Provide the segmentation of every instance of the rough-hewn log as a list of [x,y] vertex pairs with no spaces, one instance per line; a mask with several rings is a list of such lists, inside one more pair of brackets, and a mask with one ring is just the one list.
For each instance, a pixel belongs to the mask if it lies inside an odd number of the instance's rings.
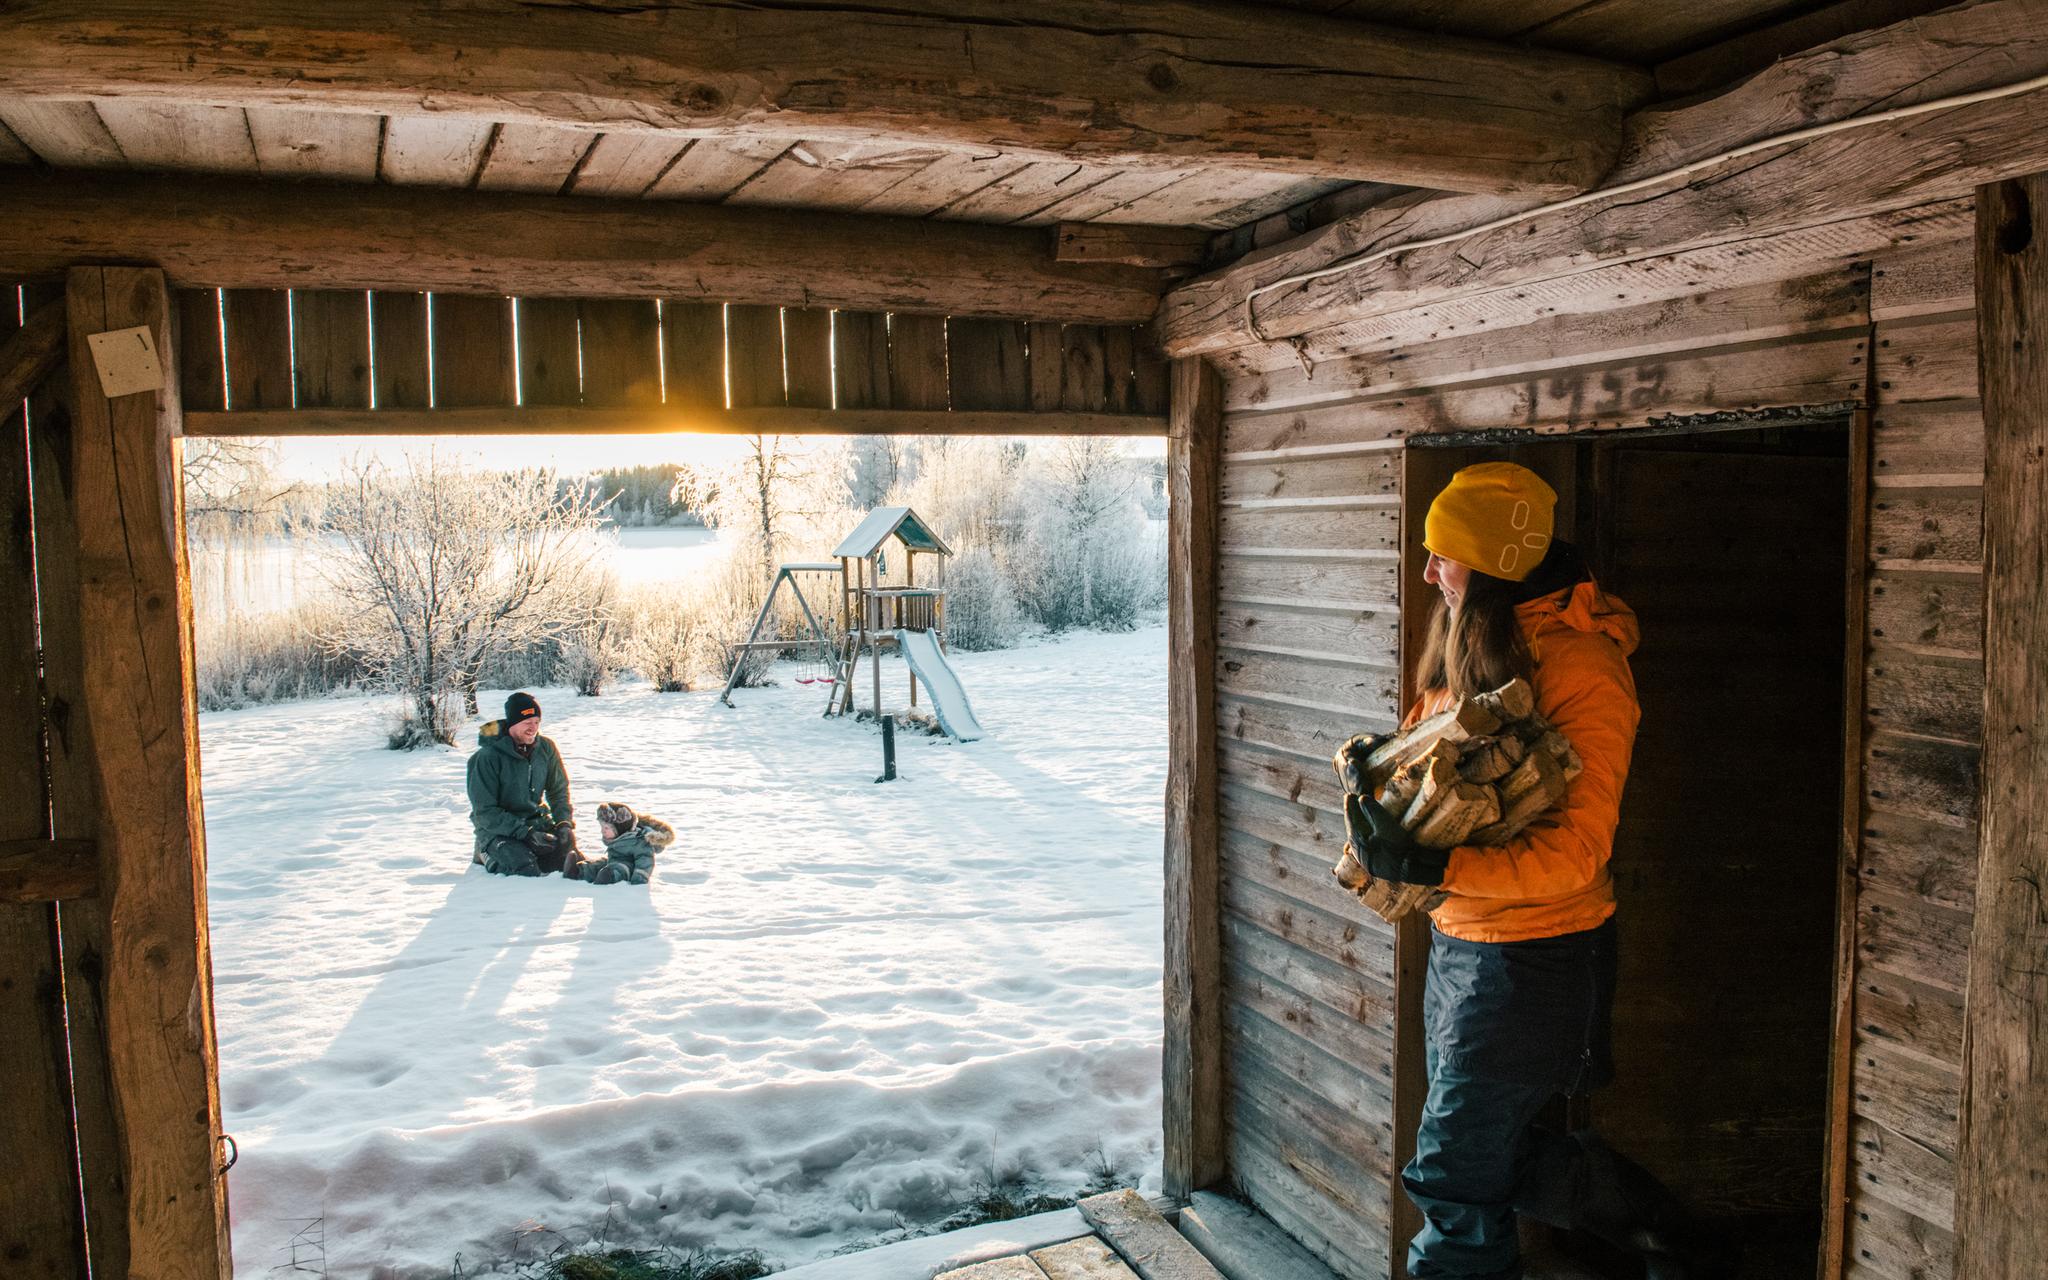
[[1219,481],[1221,446],[1221,378],[1203,362],[1190,360],[1173,368],[1172,431],[1168,441],[1169,526],[1169,771],[1166,797],[1165,880],[1166,887],[1164,1100],[1165,1180],[1168,1194],[1181,1198],[1218,1180],[1225,1174],[1224,1093],[1215,694]]
[[1166,417],[1141,414],[1069,412],[825,409],[784,406],[724,409],[672,404],[657,407],[545,406],[402,410],[339,410],[323,409],[193,413],[185,416],[186,436],[435,435],[703,433],[708,434],[1096,435],[1107,436],[1166,436],[1169,427]]
[[[1268,286],[1343,260],[1484,223],[1527,206],[1486,197],[1402,196],[1177,289],[1165,300],[1159,323],[1163,346],[1174,356],[1213,352],[1439,304],[1452,298],[1532,285],[1673,251],[1755,243],[1777,233],[1965,195],[1977,184],[2048,165],[2048,136],[2035,126],[2048,98],[2045,91],[1863,128],[1746,157],[1650,188],[1276,289]],[[2020,81],[2048,70],[2048,0],[1989,0],[1847,38],[1787,59],[1715,98],[1683,107],[1642,111],[1631,117],[1622,161],[1602,186],[1650,176],[1797,128]]]
[[1970,953],[1956,1221],[1958,1280],[1981,1280],[2024,1273],[2048,1254],[2048,1153],[2040,1139],[2040,1118],[2048,1104],[2048,1034],[2042,1030],[2048,1003],[2048,917],[2042,896],[2048,861],[2038,830],[2048,809],[2048,548],[2048,300],[2048,173],[1986,187],[1979,195],[1977,289],[1986,445],[1985,522],[1985,723],[1979,871]]
[[0,419],[17,412],[22,401],[41,383],[62,357],[65,344],[64,312],[61,300],[45,304],[27,317],[26,323],[11,332],[0,345]]
[[1062,262],[1100,262],[1152,268],[1183,269],[1198,266],[1205,257],[1212,233],[1197,227],[1152,226],[1103,223],[1061,223],[1056,230],[1056,258]]
[[914,0],[879,9],[801,2],[737,7],[710,0],[679,0],[612,13],[593,5],[538,6],[495,0],[453,6],[385,0],[335,7],[200,0],[171,9],[134,4],[91,12],[55,1],[11,5],[0,20],[0,93],[57,98],[133,96],[420,115],[422,110],[605,129],[777,134],[829,142],[905,139],[1141,168],[1224,166],[1389,181],[1448,190],[1562,192],[1588,188],[1614,161],[1621,111],[1649,96],[1647,73],[1583,58],[1262,8],[1163,0],[1040,0],[1024,12],[1003,0]]
[[131,1256],[157,1277],[220,1277],[229,1271],[226,1200],[215,1140],[221,1131],[209,968],[187,567],[175,444],[181,406],[174,378],[157,391],[109,399],[100,391],[86,340],[93,333],[147,324],[160,352],[174,353],[163,273],[145,268],[79,267],[67,275],[67,300],[73,392],[72,466],[78,509],[91,515],[77,524],[82,664],[87,718],[99,787],[98,839],[102,892],[115,925],[107,942],[106,1027],[121,1134]]
[[98,893],[97,849],[93,841],[43,839],[0,840],[0,903],[48,902],[89,897]]
[[76,262],[113,258],[154,262],[177,286],[418,290],[528,297],[652,297],[1123,324],[1150,320],[1163,282],[1158,272],[1116,264],[1059,263],[1043,230],[806,211],[369,186],[206,182],[173,177],[24,175],[0,185],[0,278],[52,278]]

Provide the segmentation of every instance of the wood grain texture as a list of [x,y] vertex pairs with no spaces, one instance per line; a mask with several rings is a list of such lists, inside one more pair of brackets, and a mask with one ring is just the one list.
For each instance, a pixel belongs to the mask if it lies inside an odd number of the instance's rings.
[[[0,903],[44,903],[92,897],[98,892],[98,849],[88,840],[62,840],[40,837],[11,837],[0,841]],[[40,733],[40,713],[28,723]],[[37,778],[38,789],[44,786],[41,777]]]
[[653,299],[582,299],[577,302],[582,357],[584,403],[597,406],[624,407],[659,406],[663,401],[662,344],[657,306]]
[[731,402],[734,408],[756,408],[782,406],[786,396],[780,307],[735,305],[727,308],[727,356]]
[[1957,1195],[1957,1275],[1965,1280],[2017,1274],[2048,1255],[2048,1156],[2040,1140],[2040,1118],[2048,1101],[2048,1036],[2041,1013],[2048,1004],[2048,920],[2040,889],[2048,871],[2038,830],[2048,801],[2048,558],[2044,511],[2048,511],[2048,174],[1987,186],[1978,195],[1977,290],[1986,449],[1984,578],[1985,610],[1985,724],[1980,859],[1970,956]]
[[519,398],[522,405],[576,405],[583,401],[578,329],[578,302],[570,299],[522,298],[514,300],[519,366]]
[[1216,657],[1218,479],[1221,442],[1221,379],[1208,365],[1196,360],[1175,366],[1167,465],[1169,508],[1169,766],[1166,795],[1165,1085],[1166,1181],[1169,1194],[1181,1197],[1211,1184],[1224,1175],[1222,1016],[1214,673]]
[[[703,408],[673,403],[641,409],[588,406],[489,406],[419,410],[288,410],[190,414],[185,433],[194,437],[486,435],[514,432],[572,435],[673,433],[748,434],[775,432],[833,435],[1093,435],[1119,437],[1159,437],[1167,434],[1167,418],[1140,414],[866,409],[809,409],[786,406]],[[1253,581],[1247,589],[1268,586],[1277,590],[1311,590],[1316,576],[1283,575],[1285,581]],[[1372,586],[1362,578],[1354,589],[1369,594]],[[1354,575],[1339,574],[1327,580],[1341,585]]]
[[37,174],[0,186],[0,217],[11,229],[0,245],[0,278],[53,278],[72,262],[96,258],[145,259],[159,264],[179,287],[386,289],[541,296],[666,298],[928,312],[1128,325],[1150,320],[1163,282],[1157,271],[1114,264],[1057,262],[1044,234],[1035,230],[808,211],[372,186],[217,182],[197,189],[189,179]]
[[836,403],[842,409],[868,409],[887,408],[890,404],[889,393],[887,316],[881,313],[840,310],[834,313],[834,371]]
[[1029,329],[1025,322],[966,318],[948,321],[948,368],[951,406],[960,409],[1020,409],[1031,407],[1027,354]]
[[281,289],[236,289],[223,292],[223,308],[229,402],[233,409],[290,409],[293,404],[293,375],[290,335],[289,292]]
[[794,407],[831,408],[834,403],[834,379],[832,337],[832,312],[817,308],[787,308],[784,312],[784,340],[789,404]]
[[225,376],[222,348],[220,292],[210,289],[179,290],[176,295],[179,380],[186,406],[203,411],[217,411],[226,409]]
[[17,393],[0,408],[0,599],[8,603],[0,612],[0,774],[13,794],[28,800],[0,818],[0,1003],[8,1031],[0,1040],[0,1065],[13,1095],[0,1116],[0,1139],[9,1155],[9,1175],[0,1181],[0,1252],[9,1272],[38,1280],[67,1280],[87,1270],[83,1212],[78,1190],[78,1155],[71,1127],[71,1097],[56,911],[40,888],[51,879],[42,869],[56,860],[43,846],[48,833],[40,800],[46,795],[41,743],[43,723],[39,674],[27,427]]
[[[1451,189],[1561,194],[1586,188],[1615,160],[1621,112],[1649,95],[1647,73],[1582,58],[1246,6],[1226,9],[1157,0],[1107,13],[1090,0],[1055,0],[1020,26],[997,0],[957,0],[885,14],[802,6],[737,12],[693,0],[631,15],[482,4],[447,13],[380,1],[311,23],[283,3],[251,9],[205,0],[174,16],[142,13],[94,22],[61,5],[25,5],[0,26],[0,72],[15,93],[41,98],[190,95],[241,106],[320,105],[360,112],[416,113],[422,105],[511,122],[602,129],[624,119],[642,128],[788,135],[839,143],[894,139],[945,147],[993,146],[1055,161],[1167,169],[1227,167],[1321,177],[1370,178]],[[245,39],[193,42],[197,30],[246,32]],[[1245,66],[1245,50],[1261,50],[1261,65]]]
[[1129,1189],[1084,1198],[1075,1206],[1100,1237],[1145,1280],[1223,1280],[1218,1272],[1144,1197]]
[[1231,1280],[1337,1280],[1327,1267],[1264,1215],[1244,1203],[1210,1192],[1197,1192],[1175,1225]]
[[136,268],[74,268],[67,281],[75,419],[71,454],[78,510],[99,514],[78,524],[83,685],[99,792],[98,837],[108,915],[121,923],[108,937],[106,1026],[121,1133],[130,1253],[167,1277],[228,1275],[227,1211],[216,1140],[221,1126],[212,1012],[187,569],[174,437],[181,417],[177,389],[108,401],[90,373],[86,334],[141,323],[155,330],[160,351],[170,349],[168,294],[161,272]]
[[[67,342],[64,312],[61,302],[53,301],[37,307],[20,327],[14,327],[14,316],[5,316],[6,330],[0,332],[0,413],[11,415],[6,420],[14,423],[23,402],[39,387],[64,356]],[[7,309],[12,310],[14,298],[6,296]]]
[[[40,619],[52,835],[61,841],[95,841],[99,830],[98,780],[86,703],[82,640],[77,478],[70,464],[72,417],[53,393],[33,406],[31,438]],[[102,1276],[127,1275],[129,1226],[127,1179],[108,1030],[108,957],[111,952],[111,921],[105,895],[59,903],[57,912],[64,966],[73,1104],[93,1273]]]
[[947,322],[944,316],[893,314],[889,320],[889,384],[890,404],[895,408],[921,410],[944,410],[949,404]]
[[374,292],[371,299],[374,397],[379,409],[426,409],[430,403],[428,306],[426,294],[418,292]]
[[516,352],[512,331],[512,299],[498,295],[435,294],[429,298],[428,307],[432,356],[433,404],[438,408],[505,406],[515,403]]
[[720,304],[666,298],[661,306],[666,404],[672,408],[687,410],[723,410],[727,403],[725,364],[726,360],[725,308]]
[[309,407],[368,408],[371,403],[371,371],[368,297],[364,291],[300,290],[292,293],[293,350],[296,404]]
[[[1244,313],[1251,292],[1364,250],[1411,241],[1425,228],[1441,232],[1479,225],[1517,207],[1484,199],[1394,202],[1312,233],[1299,247],[1193,281],[1170,294],[1161,312],[1162,341],[1171,354],[1210,353],[1436,303],[1454,295],[1531,285],[1651,253],[1755,241],[1781,231],[1965,195],[1978,183],[2039,168],[2046,146],[2023,122],[2039,112],[2039,104],[2021,96],[1869,128],[1755,155],[1650,191],[1640,191],[1261,294],[1254,306],[1256,330]],[[1789,58],[1714,99],[1632,115],[1623,157],[1605,183],[1653,174],[1800,126],[2016,80],[2048,70],[2048,29],[2039,0],[1994,0],[1855,35]]]

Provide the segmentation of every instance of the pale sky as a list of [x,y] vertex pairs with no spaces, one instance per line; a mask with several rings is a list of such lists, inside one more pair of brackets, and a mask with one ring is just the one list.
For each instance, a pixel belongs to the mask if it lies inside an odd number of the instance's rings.
[[[715,469],[737,460],[745,446],[743,436],[673,433],[602,436],[494,436],[289,438],[276,441],[280,471],[291,477],[316,480],[331,477],[342,464],[360,455],[394,460],[433,446],[443,457],[452,456],[492,470],[552,467],[566,475],[634,465],[684,463]],[[1157,457],[1164,453],[1164,439],[1140,438],[1129,441],[1134,456]]]

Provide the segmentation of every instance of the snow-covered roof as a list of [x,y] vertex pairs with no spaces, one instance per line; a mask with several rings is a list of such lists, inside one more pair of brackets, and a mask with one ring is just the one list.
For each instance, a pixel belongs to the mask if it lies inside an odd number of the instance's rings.
[[929,551],[951,556],[950,547],[909,506],[885,506],[874,509],[842,542],[832,554],[836,557],[865,557],[872,554],[892,535],[899,537],[909,549]]

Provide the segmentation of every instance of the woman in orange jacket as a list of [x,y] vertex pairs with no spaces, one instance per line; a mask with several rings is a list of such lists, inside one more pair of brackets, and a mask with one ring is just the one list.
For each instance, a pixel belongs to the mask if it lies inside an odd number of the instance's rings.
[[1733,1276],[1735,1259],[1648,1174],[1586,1132],[1568,1135],[1539,1128],[1535,1121],[1554,1095],[1583,1093],[1611,1080],[1610,1023],[1615,978],[1614,897],[1608,864],[1640,712],[1627,659],[1639,640],[1634,613],[1595,584],[1574,547],[1552,537],[1555,494],[1534,472],[1507,462],[1461,469],[1433,503],[1425,523],[1426,579],[1441,592],[1420,656],[1418,683],[1426,692],[1405,722],[1411,724],[1459,699],[1525,677],[1534,687],[1538,711],[1572,743],[1584,766],[1561,805],[1501,847],[1422,848],[1369,796],[1348,809],[1353,848],[1376,877],[1439,885],[1449,895],[1436,910],[1424,1000],[1428,1089],[1414,1157],[1403,1171],[1404,1186],[1426,1219],[1408,1254],[1413,1279],[1520,1280],[1516,1214],[1593,1233],[1644,1258],[1650,1280]]

